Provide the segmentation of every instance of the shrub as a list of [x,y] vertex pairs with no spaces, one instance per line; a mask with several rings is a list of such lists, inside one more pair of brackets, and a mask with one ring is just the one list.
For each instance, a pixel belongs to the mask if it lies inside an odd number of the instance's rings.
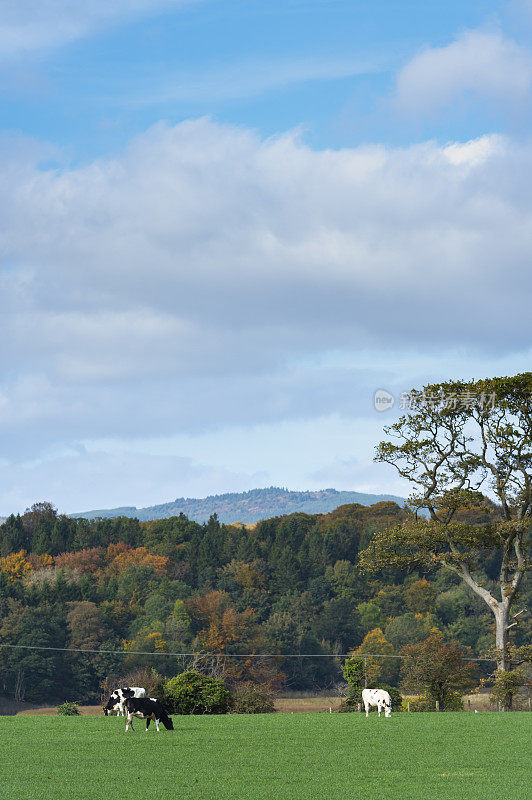
[[359,710],[358,704],[361,703],[361,697],[350,691],[347,696],[343,698],[337,710],[341,713],[355,712]]
[[155,669],[146,667],[140,667],[118,677],[106,677],[101,683],[101,697],[102,701],[106,701],[115,689],[128,686],[136,686],[145,688],[147,697],[154,697],[160,701],[164,701],[164,696],[163,677]]
[[[434,704],[424,695],[420,695],[416,697],[409,697],[403,698],[403,711],[417,712],[434,710]],[[429,706],[429,701],[430,703],[430,709]]]
[[[352,690],[350,687],[348,694],[341,702],[337,712],[341,713],[358,711],[359,703],[362,711],[363,709],[361,690]],[[397,712],[403,710],[403,700],[401,692],[395,687],[384,684],[379,684],[379,686],[370,686],[367,688],[379,688],[388,692],[390,696],[392,707],[392,711]]]
[[244,682],[236,686],[233,691],[234,697],[233,713],[246,713],[251,714],[275,712],[274,697],[272,692],[265,687],[251,682]]
[[392,711],[395,712],[402,711],[403,698],[401,693],[397,687],[392,686],[383,684],[379,684],[378,688],[382,689],[388,692],[390,696],[392,707]]
[[[416,697],[407,698],[403,699],[402,706],[403,711],[419,712],[436,711],[436,703],[434,699],[425,693]],[[448,694],[444,703],[440,703],[439,711],[463,711],[463,702],[460,692],[455,691]]]
[[445,701],[443,709],[440,708],[440,710],[449,711],[463,711],[463,703],[462,694],[458,691],[454,691],[449,694]]
[[76,703],[72,702],[65,702],[57,708],[57,715],[68,716],[76,716],[80,715],[79,709]]
[[189,671],[169,679],[164,685],[164,701],[169,713],[182,714],[221,714],[226,713],[232,708],[233,698],[222,680],[217,680],[193,671]]

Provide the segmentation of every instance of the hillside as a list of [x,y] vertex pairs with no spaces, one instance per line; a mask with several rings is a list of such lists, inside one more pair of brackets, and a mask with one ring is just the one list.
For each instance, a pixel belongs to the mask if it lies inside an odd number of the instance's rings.
[[247,524],[273,517],[299,512],[311,514],[331,512],[342,505],[356,503],[367,506],[383,501],[392,500],[402,505],[405,499],[392,495],[379,495],[367,494],[351,491],[340,491],[331,488],[317,491],[293,491],[276,487],[254,489],[246,492],[215,495],[200,499],[182,497],[168,503],[141,508],[129,506],[72,513],[70,517],[82,517],[87,519],[104,518],[113,518],[121,516],[134,517],[142,521],[171,518],[183,513],[190,519],[200,523],[208,520],[215,513],[221,522],[232,523],[239,521]]
[[[481,655],[492,643],[491,614],[484,602],[460,586],[457,577],[440,569],[426,576],[389,567],[382,576],[368,575],[358,568],[359,552],[369,545],[375,531],[400,524],[405,512],[392,501],[369,506],[346,504],[326,514],[294,513],[261,521],[246,528],[224,525],[214,519],[203,525],[181,516],[144,523],[128,517],[89,520],[59,516],[52,505],[10,517],[0,528],[0,663],[3,681],[0,696],[50,705],[51,699],[82,699],[90,704],[100,701],[102,681],[145,686],[144,680],[154,680],[151,667],[173,676],[198,662],[196,657],[169,654],[211,653],[232,655],[277,653],[278,659],[223,659],[223,677],[232,685],[248,681],[292,691],[324,691],[336,686],[342,679],[336,655],[364,645],[366,651],[399,654],[404,646],[425,640],[436,627],[449,641],[456,640],[474,655]],[[381,682],[395,686],[400,677],[398,661],[390,658],[378,669]],[[498,560],[490,558],[483,566],[490,582],[498,573]],[[525,585],[520,600],[529,605],[530,592]],[[313,654],[320,658],[293,659],[296,653]],[[37,654],[26,647],[48,648]]]

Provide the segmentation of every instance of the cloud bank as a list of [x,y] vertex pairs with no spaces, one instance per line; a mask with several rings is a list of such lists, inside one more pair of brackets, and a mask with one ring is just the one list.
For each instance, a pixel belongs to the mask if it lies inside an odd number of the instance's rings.
[[[94,482],[94,505],[164,501],[163,491],[96,500],[103,479],[91,474],[97,461],[109,477],[121,455],[85,458],[82,444],[101,439],[130,440],[140,437],[197,436],[237,426],[274,426],[288,420],[359,419],[369,413],[374,388],[406,389],[413,372],[391,362],[388,376],[363,353],[419,353],[441,373],[441,352],[457,351],[504,356],[530,348],[529,302],[532,201],[529,190],[532,146],[496,136],[442,146],[431,142],[406,148],[367,146],[337,151],[313,151],[295,133],[265,140],[253,132],[201,119],[176,125],[156,124],[118,155],[73,168],[40,166],[50,154],[25,141],[5,145],[0,188],[0,289],[2,300],[0,323],[0,427],[4,475],[18,476],[18,485],[38,483],[55,457],[54,475],[74,476],[71,459],[83,459],[84,486]],[[208,443],[187,485],[183,477],[192,460],[175,463],[180,486],[201,495],[200,485],[218,488],[256,485],[260,468],[255,460],[240,468],[239,459],[215,474]],[[357,440],[328,451],[330,482],[352,473],[367,473],[367,455],[356,471],[346,460],[357,451]],[[170,485],[158,479],[171,462],[163,456],[145,464],[153,473],[146,486]],[[174,452],[193,458],[194,443]],[[4,509],[19,491],[6,489]],[[315,482],[322,473],[319,459],[312,468]]]
[[[494,136],[441,148],[432,143],[403,149],[364,147],[339,151],[314,151],[294,136],[263,140],[253,133],[201,119],[172,127],[160,123],[135,140],[122,155],[73,169],[43,169],[19,152],[17,160],[6,156],[0,193],[3,315],[0,321],[2,376],[0,425],[12,430],[48,419],[48,426],[83,418],[84,435],[105,424],[110,398],[122,395],[154,408],[154,421],[169,414],[161,385],[175,385],[171,401],[178,427],[199,424],[195,395],[218,384],[221,401],[212,417],[231,421],[231,386],[259,397],[281,384],[280,395],[291,396],[300,383],[304,394],[312,382],[304,368],[294,370],[293,363],[335,350],[351,351],[366,347],[467,347],[513,353],[530,342],[527,297],[532,203],[528,186],[532,149]],[[335,389],[312,387],[324,406],[334,405]],[[512,325],[502,308],[512,308]]]

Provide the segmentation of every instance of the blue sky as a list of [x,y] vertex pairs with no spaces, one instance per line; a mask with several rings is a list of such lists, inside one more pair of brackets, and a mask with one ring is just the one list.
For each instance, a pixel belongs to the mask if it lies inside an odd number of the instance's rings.
[[530,369],[530,114],[532,91],[532,5],[528,2],[347,2],[343,0],[287,0],[280,2],[113,0],[83,6],[71,0],[7,2],[0,3],[0,219],[0,289],[4,312],[0,321],[0,514],[22,510],[34,500],[50,499],[65,511],[124,504],[145,505],[170,499],[275,484],[301,489],[329,486],[396,493],[409,491],[388,468],[372,464],[372,451],[390,414],[377,414],[371,400],[378,387],[397,392],[440,378],[503,374]]

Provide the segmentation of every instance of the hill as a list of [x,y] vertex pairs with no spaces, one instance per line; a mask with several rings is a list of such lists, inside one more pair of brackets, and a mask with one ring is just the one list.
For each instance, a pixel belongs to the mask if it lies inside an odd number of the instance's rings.
[[353,491],[340,491],[331,488],[317,491],[292,491],[277,487],[271,487],[239,493],[229,493],[209,496],[205,498],[179,498],[168,503],[141,508],[128,506],[74,513],[70,517],[93,519],[98,518],[133,517],[143,521],[169,518],[183,513],[190,519],[200,523],[208,520],[215,513],[221,522],[227,523],[242,522],[247,524],[274,517],[299,512],[311,514],[332,512],[341,505],[355,503],[366,506],[390,500],[402,505],[405,499],[392,495],[377,495],[361,493]]

